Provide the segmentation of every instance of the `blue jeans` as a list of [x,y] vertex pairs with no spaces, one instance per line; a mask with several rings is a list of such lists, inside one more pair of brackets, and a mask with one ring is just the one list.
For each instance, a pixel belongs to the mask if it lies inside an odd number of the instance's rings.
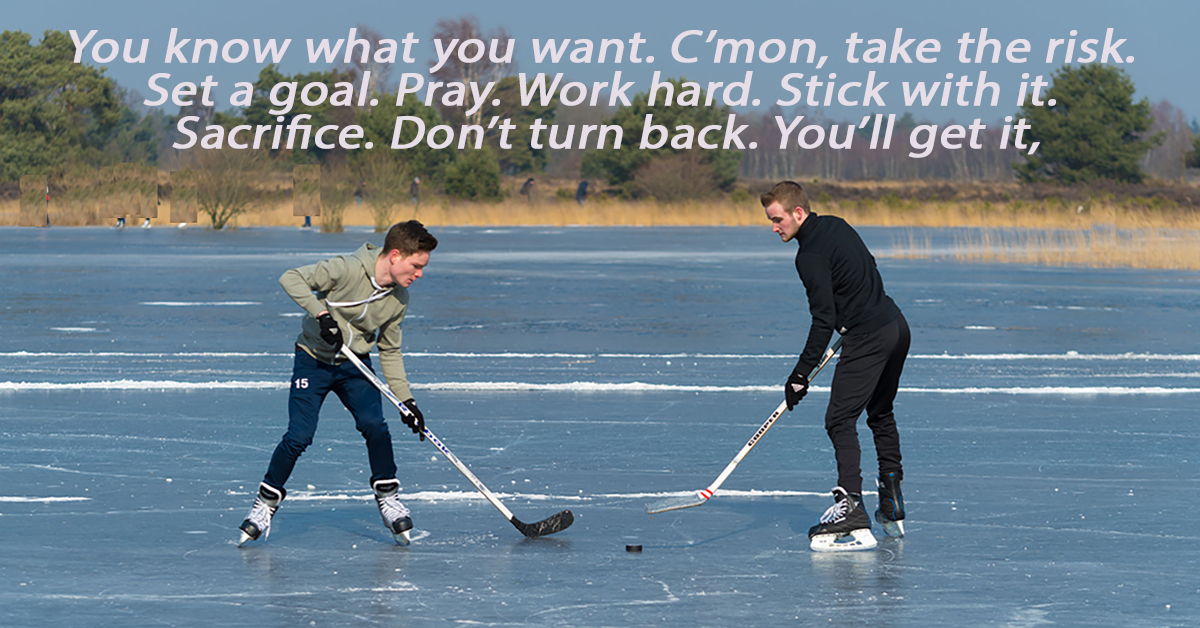
[[[351,362],[345,362],[335,365],[322,363],[300,350],[296,350],[290,390],[288,429],[272,455],[264,481],[273,487],[282,488],[291,474],[298,458],[312,442],[317,427],[319,411],[328,393],[333,391],[355,418],[356,427],[365,439],[372,474],[371,481],[394,478],[397,470],[394,460],[392,441],[382,410],[381,396],[370,381],[363,376]],[[371,369],[370,356],[363,356],[363,362]]]

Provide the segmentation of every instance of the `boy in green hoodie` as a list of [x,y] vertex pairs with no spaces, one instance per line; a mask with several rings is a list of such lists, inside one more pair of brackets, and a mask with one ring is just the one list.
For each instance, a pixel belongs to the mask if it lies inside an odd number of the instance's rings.
[[410,392],[401,351],[401,326],[409,301],[408,287],[421,276],[438,241],[416,220],[395,224],[387,233],[382,250],[368,242],[352,254],[285,271],[279,281],[285,292],[307,312],[297,342],[290,389],[288,430],[274,451],[253,507],[241,527],[241,543],[269,535],[271,519],[286,494],[284,487],[298,458],[311,443],[316,430],[320,408],[328,392],[334,392],[355,418],[356,426],[365,439],[371,471],[370,481],[382,518],[398,542],[406,544],[413,525],[408,510],[399,500],[391,436],[383,416],[381,395],[356,367],[339,354],[343,343],[370,368],[370,349],[377,345],[381,369],[390,389],[414,415],[401,420],[424,440],[424,419]]

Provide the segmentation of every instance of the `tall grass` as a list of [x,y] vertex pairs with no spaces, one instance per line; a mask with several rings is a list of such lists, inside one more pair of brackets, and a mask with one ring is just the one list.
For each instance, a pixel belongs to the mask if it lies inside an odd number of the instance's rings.
[[[1200,213],[1159,199],[1105,199],[1070,202],[1054,198],[1037,201],[918,201],[887,193],[879,199],[848,200],[814,199],[814,211],[838,215],[858,226],[969,228],[956,236],[951,250],[935,250],[928,239],[910,235],[907,242],[897,242],[898,254],[909,257],[950,256],[961,261],[1001,262],[1098,267],[1164,268],[1200,270]],[[755,226],[768,227],[762,208],[752,195],[741,194],[737,201],[727,199],[662,203],[651,200],[620,200],[600,195],[591,197],[582,205],[554,193],[552,182],[530,200],[511,193],[506,200],[496,203],[467,202],[429,195],[418,208],[404,201],[389,212],[395,221],[417,218],[429,226],[508,226],[531,225],[558,226]],[[51,225],[109,224],[110,219],[100,217],[96,200],[65,193],[51,196],[49,211]],[[292,216],[291,203],[275,201],[238,217],[239,226],[299,226],[303,219]],[[375,225],[378,213],[368,197],[363,204],[349,203],[342,219],[347,226]],[[0,202],[0,225],[16,225],[19,215],[19,201]],[[152,225],[169,225],[169,201],[165,201]],[[202,215],[200,226],[210,226]]]
[[1019,263],[1053,266],[1109,267],[1200,270],[1200,213],[1174,208],[1115,204],[1076,205],[1075,209],[1029,205],[1016,202],[1002,205],[943,203],[934,202],[897,210],[884,207],[852,208],[838,213],[854,224],[905,227],[963,228],[954,238],[949,250],[935,248],[928,237],[920,238],[911,233],[895,244],[898,256],[913,258],[949,257],[966,262]]
[[962,261],[1035,264],[1053,266],[1111,267],[1200,270],[1200,231],[1169,229],[1138,229],[1123,231],[1100,227],[1090,229],[1056,231],[1024,230],[1019,231],[990,229],[956,239],[953,256]]

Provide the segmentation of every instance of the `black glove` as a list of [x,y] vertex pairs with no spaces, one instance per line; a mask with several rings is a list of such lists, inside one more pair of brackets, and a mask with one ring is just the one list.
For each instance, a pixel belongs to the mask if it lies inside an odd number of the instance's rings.
[[421,441],[425,440],[424,430],[425,426],[424,418],[414,399],[411,398],[403,402],[404,406],[411,412],[411,415],[401,412],[401,421],[412,430],[414,434],[418,434]]
[[803,398],[807,394],[808,388],[808,381],[806,377],[799,373],[793,372],[788,378],[785,384],[785,400],[789,411],[793,409]]
[[335,351],[340,351],[343,343],[341,330],[337,323],[327,311],[316,318],[320,326],[320,337],[327,343],[333,346]]

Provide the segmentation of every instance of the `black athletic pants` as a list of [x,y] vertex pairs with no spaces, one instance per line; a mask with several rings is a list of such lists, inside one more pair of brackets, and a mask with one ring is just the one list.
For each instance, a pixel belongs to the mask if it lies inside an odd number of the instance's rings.
[[902,472],[900,444],[893,413],[893,404],[904,363],[911,341],[908,324],[902,314],[882,328],[868,333],[845,335],[840,356],[834,375],[826,418],[826,430],[834,447],[838,471],[838,485],[850,493],[861,493],[863,483],[860,466],[861,453],[856,426],[857,420],[863,410],[867,410],[867,425],[873,433],[880,474]]

